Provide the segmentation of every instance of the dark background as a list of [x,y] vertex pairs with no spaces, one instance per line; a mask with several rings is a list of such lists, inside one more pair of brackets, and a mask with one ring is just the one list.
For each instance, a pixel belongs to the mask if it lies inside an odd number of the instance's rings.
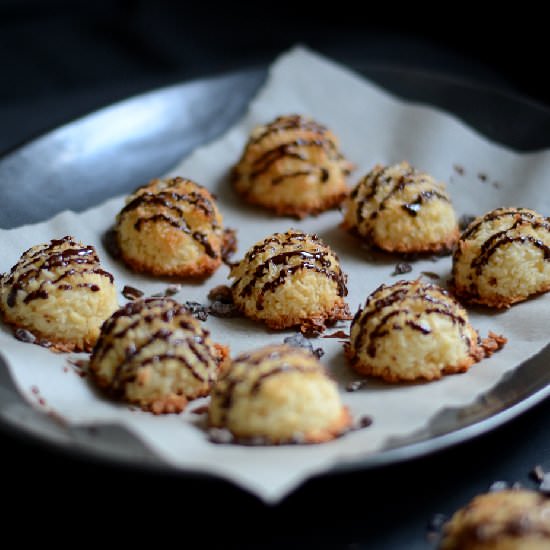
[[[410,7],[366,5],[364,14],[353,2],[338,2],[331,5],[281,2],[227,3],[121,0],[117,1],[5,0],[0,3],[0,153],[36,134],[126,96],[188,79],[269,63],[280,52],[298,41],[354,67],[391,67],[443,75],[451,79],[469,81],[521,96],[545,106],[550,104],[550,84],[546,78],[547,30],[541,13],[501,11],[484,15],[462,3],[422,13],[416,5]],[[435,512],[448,514],[498,479],[534,486],[528,473],[537,462],[550,469],[550,403],[544,403],[485,437],[423,459],[373,472],[342,474],[311,481],[273,509],[229,485],[206,480],[147,473],[69,458],[14,435],[0,434],[5,480],[2,493],[8,512],[3,525],[6,532],[21,518],[29,523],[23,538],[63,538],[71,530],[80,530],[78,541],[150,538],[163,545],[170,539],[181,545],[198,535],[203,547],[240,548],[434,548],[426,539],[426,525]]]

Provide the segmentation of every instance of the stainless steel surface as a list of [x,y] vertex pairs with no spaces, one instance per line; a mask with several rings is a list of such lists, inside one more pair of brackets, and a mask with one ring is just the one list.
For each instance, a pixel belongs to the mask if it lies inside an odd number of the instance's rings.
[[[118,103],[53,131],[13,152],[0,161],[0,188],[3,193],[1,227],[13,227],[46,219],[63,209],[83,210],[108,198],[132,190],[136,185],[164,172],[195,147],[216,137],[236,121],[265,77],[265,70],[257,70],[169,87]],[[444,410],[434,418],[426,428],[410,437],[389,440],[384,450],[361,460],[342,465],[340,469],[366,468],[404,460],[436,451],[488,431],[514,417],[550,395],[550,370],[547,366],[550,355],[547,348],[507,376],[488,393],[467,407]],[[550,146],[550,137],[545,130],[550,123],[550,114],[511,98],[423,75],[402,75],[377,69],[368,74],[395,93],[436,104],[456,106],[455,113],[487,133],[496,132],[502,142],[522,148]],[[56,422],[31,408],[19,397],[5,366],[0,362],[0,419],[4,426],[27,433],[66,450],[133,465],[165,467],[145,446],[115,425],[102,428],[92,436],[87,428],[71,428]],[[523,142],[506,118],[505,106],[517,105],[514,115],[525,110],[524,130],[540,114],[537,133],[525,131]],[[468,97],[476,100],[476,111],[470,111]],[[499,120],[495,122],[495,109],[501,109]],[[500,101],[500,107],[495,108],[494,96]],[[483,110],[484,101],[492,109]]]

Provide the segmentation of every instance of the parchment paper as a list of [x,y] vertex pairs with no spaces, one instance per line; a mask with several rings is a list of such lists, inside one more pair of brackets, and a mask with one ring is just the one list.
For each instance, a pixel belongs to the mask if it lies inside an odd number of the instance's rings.
[[[375,164],[405,160],[447,182],[458,214],[479,214],[498,206],[525,206],[550,214],[550,153],[518,154],[491,143],[454,118],[435,109],[401,102],[350,71],[303,48],[296,48],[280,57],[271,67],[268,80],[241,122],[218,140],[195,151],[170,173],[192,178],[216,192],[226,225],[238,229],[239,248],[235,258],[240,258],[249,246],[270,233],[294,227],[317,233],[336,250],[349,277],[349,303],[353,312],[380,283],[418,277],[422,271],[436,272],[444,280],[450,273],[450,258],[416,261],[412,272],[395,278],[390,275],[399,259],[388,257],[371,260],[355,239],[338,228],[342,215],[336,210],[303,221],[275,217],[240,203],[227,184],[228,168],[237,161],[252,127],[286,113],[308,114],[331,128],[340,138],[344,154],[359,166],[349,181],[353,184]],[[182,415],[155,416],[103,398],[87,381],[67,366],[67,355],[54,354],[42,348],[17,341],[5,326],[0,329],[0,350],[22,395],[33,405],[62,416],[71,425],[96,425],[115,422],[129,429],[165,461],[181,469],[216,473],[271,502],[276,502],[309,477],[333,466],[377,452],[388,438],[408,435],[424,427],[442,407],[464,406],[495,385],[504,374],[544,347],[550,340],[548,329],[550,295],[544,295],[497,314],[470,309],[471,321],[484,337],[490,329],[509,338],[504,350],[472,367],[467,374],[448,376],[436,383],[396,386],[373,381],[355,393],[345,392],[346,384],[358,378],[346,367],[339,340],[318,338],[312,342],[326,351],[322,360],[338,382],[344,402],[356,417],[367,414],[374,419],[372,426],[323,445],[269,447],[251,447],[212,444],[208,439],[200,417],[189,412],[207,401],[202,399],[192,403]],[[81,213],[65,212],[44,223],[0,231],[0,271],[6,271],[16,262],[23,250],[35,244],[68,234],[96,246],[105,268],[113,273],[119,292],[126,283],[143,290],[147,295],[164,290],[168,282],[131,273],[105,253],[100,238],[123,204],[123,196]],[[210,318],[205,322],[216,340],[230,345],[233,354],[272,342],[281,342],[290,332],[275,333],[247,320]],[[209,288],[226,283],[227,269],[224,265],[212,278],[200,285],[185,285],[175,299],[205,302]]]

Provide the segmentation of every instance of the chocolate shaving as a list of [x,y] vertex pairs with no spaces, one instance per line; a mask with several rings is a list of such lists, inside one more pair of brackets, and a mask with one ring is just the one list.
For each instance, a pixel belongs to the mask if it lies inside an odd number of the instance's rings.
[[437,273],[429,271],[422,271],[420,274],[432,279],[437,280],[441,278]]
[[284,344],[294,347],[301,348],[305,349],[309,351],[319,360],[324,354],[324,350],[321,348],[315,348],[314,350],[312,343],[300,333],[297,333],[290,336],[284,338]]
[[209,306],[204,305],[197,302],[186,301],[184,306],[189,312],[193,316],[200,321],[206,321],[208,317],[209,313]]
[[348,334],[342,330],[339,330],[330,334],[326,334],[321,337],[325,338],[349,338],[349,334]]
[[406,263],[399,263],[395,266],[394,270],[391,275],[394,276],[403,274],[411,272],[413,268],[410,264]]
[[127,285],[125,285],[122,291],[123,296],[129,300],[134,300],[140,298],[144,295],[144,292],[134,287]]
[[175,295],[176,294],[181,290],[182,286],[182,285],[177,284],[179,285],[171,285],[166,288],[164,292],[164,296],[166,297],[170,297]]
[[478,179],[483,182],[486,182],[488,178],[487,174],[482,172],[481,172],[477,174]]
[[372,417],[371,417],[367,415],[363,415],[356,421],[353,427],[354,430],[357,430],[366,428],[372,425],[373,421]]
[[476,217],[476,216],[471,215],[467,214],[463,214],[459,219],[459,230],[464,231]]

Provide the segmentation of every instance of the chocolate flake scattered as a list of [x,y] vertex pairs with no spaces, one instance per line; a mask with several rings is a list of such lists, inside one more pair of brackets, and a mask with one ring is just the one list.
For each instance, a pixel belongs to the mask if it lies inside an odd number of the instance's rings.
[[350,392],[354,392],[357,391],[367,385],[367,380],[355,380],[349,383],[348,383],[346,387],[346,391]]
[[454,164],[453,167],[456,173],[462,176],[465,174],[465,170],[463,166],[456,164]]
[[305,349],[309,351],[319,360],[324,354],[324,350],[321,348],[315,348],[314,350],[312,343],[300,333],[296,333],[284,338],[284,343],[293,347],[301,348]]
[[228,430],[223,428],[210,428],[208,431],[208,435],[209,439],[212,443],[219,444],[231,444],[234,440],[233,434]]
[[143,296],[144,295],[143,291],[140,290],[134,287],[127,285],[125,285],[122,291],[123,296],[129,300],[134,300],[139,298]]
[[497,492],[505,490],[509,488],[509,486],[508,482],[504,481],[494,481],[489,488],[489,492]]
[[487,174],[482,172],[481,172],[477,174],[478,179],[483,182],[486,182],[488,178]]
[[431,279],[437,280],[441,278],[437,273],[429,271],[422,271],[421,274]]
[[536,482],[541,483],[543,482],[545,477],[545,473],[541,465],[536,465],[530,473],[531,476]]
[[195,302],[187,301],[184,305],[187,310],[197,319],[200,321],[205,321],[208,317],[209,311],[209,307],[205,305]]
[[15,338],[23,342],[28,343],[36,343],[36,337],[29,331],[25,329],[21,328],[17,328],[16,330],[15,328],[14,334]]
[[540,491],[544,494],[550,496],[550,473],[545,473],[542,481],[539,486],[539,491]]
[[471,215],[467,214],[463,214],[459,219],[459,230],[464,231],[476,217],[476,216]]
[[323,335],[322,337],[325,338],[349,338],[349,334],[348,334],[342,330],[338,330],[338,331],[328,334]]
[[406,263],[399,263],[395,266],[394,270],[391,275],[394,276],[403,274],[408,273],[412,271],[412,267],[410,264]]
[[208,412],[209,407],[207,406],[209,405],[202,405],[192,410],[191,413],[197,415],[201,415]]

